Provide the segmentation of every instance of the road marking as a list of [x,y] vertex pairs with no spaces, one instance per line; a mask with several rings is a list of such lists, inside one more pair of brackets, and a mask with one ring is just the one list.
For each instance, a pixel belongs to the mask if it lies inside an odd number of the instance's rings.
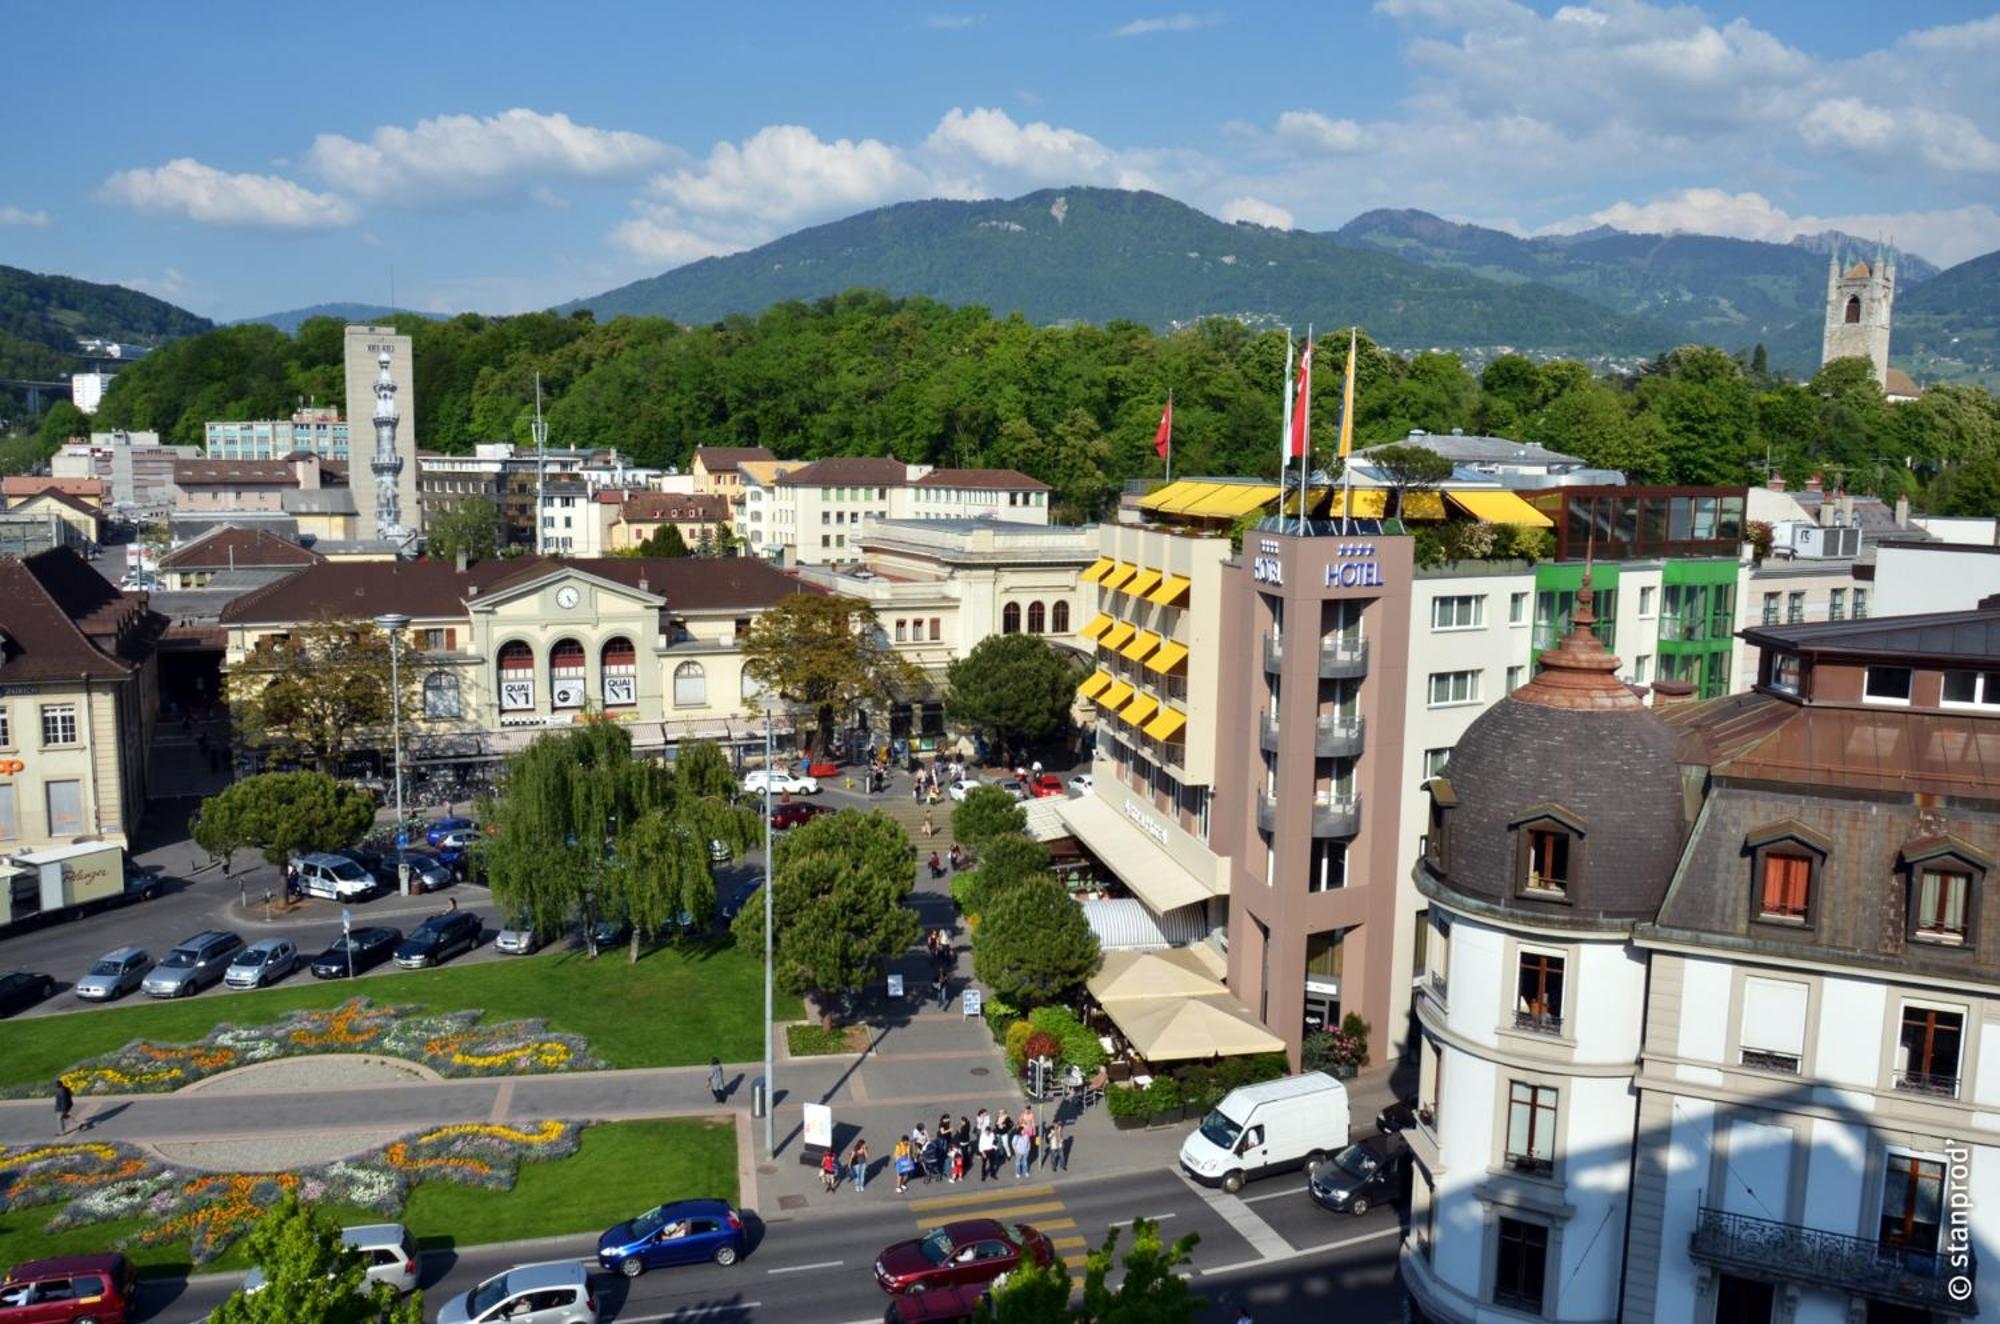
[[1304,1188],[1273,1191],[1263,1193],[1250,1197],[1238,1197],[1244,1204],[1252,1204],[1273,1199],[1288,1198],[1295,1198],[1303,1192],[1309,1197],[1310,1186]]
[[[1156,1223],[1177,1217],[1175,1212],[1167,1212],[1155,1215],[1143,1216],[1148,1221]],[[1121,1228],[1131,1226],[1137,1219],[1126,1219],[1107,1224],[1107,1228]]]
[[1084,1266],[1088,1260],[1088,1255],[1084,1253],[1071,1253],[1060,1256],[1063,1264],[1068,1267],[1075,1268]]
[[[1005,1205],[962,1212],[982,1218],[1001,1219],[1023,1218],[1046,1213],[1060,1213],[1066,1208],[1059,1200],[1042,1203],[1019,1205]],[[937,1225],[932,1219],[918,1219],[915,1224],[921,1231]]]
[[1294,1249],[1238,1197],[1219,1190],[1213,1190],[1192,1182],[1182,1175],[1181,1181],[1220,1217],[1266,1261],[1289,1255]]
[[844,1261],[836,1260],[816,1263],[772,1268],[765,1271],[770,1275],[779,1275],[818,1269],[837,1268],[843,1265]]
[[673,1324],[680,1321],[690,1321],[714,1317],[747,1313],[762,1308],[759,1300],[734,1303],[719,1303],[712,1305],[697,1305],[684,1307],[669,1313],[621,1319],[621,1324]]
[[1202,1269],[1203,1276],[1212,1276],[1252,1268],[1265,1267],[1275,1262],[1307,1257],[1393,1236],[1400,1238],[1404,1232],[1400,1226],[1392,1226],[1372,1232],[1323,1244],[1287,1251],[1283,1254]]
[[1023,1198],[1044,1198],[1056,1194],[1053,1185],[1036,1185],[1011,1189],[1005,1189],[955,1196],[924,1199],[911,1202],[908,1207],[915,1212],[925,1212],[999,1201],[1006,1201]]
[[1087,1245],[1087,1238],[1077,1235],[1050,1239],[1052,1248],[1059,1250],[1073,1249]]
[[1076,1225],[1074,1218],[1060,1218],[1062,1219],[1037,1220],[1034,1226],[1040,1231],[1046,1232],[1075,1229]]

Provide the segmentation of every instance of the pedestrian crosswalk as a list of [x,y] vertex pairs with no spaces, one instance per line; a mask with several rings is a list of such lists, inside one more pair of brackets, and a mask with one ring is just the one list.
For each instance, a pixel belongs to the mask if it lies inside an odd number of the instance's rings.
[[1025,1223],[1048,1238],[1056,1259],[1070,1271],[1073,1288],[1083,1287],[1082,1272],[1088,1257],[1089,1240],[1080,1233],[1053,1185],[1039,1185],[1000,1187],[955,1195],[914,1200],[908,1205],[920,1233],[944,1223],[976,1218],[988,1218],[1010,1224]]

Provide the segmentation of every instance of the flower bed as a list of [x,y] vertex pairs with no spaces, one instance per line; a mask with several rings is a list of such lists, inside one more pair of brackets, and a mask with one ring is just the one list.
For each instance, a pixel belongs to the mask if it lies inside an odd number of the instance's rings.
[[455,1124],[421,1131],[359,1156],[293,1172],[228,1174],[181,1172],[130,1146],[101,1141],[0,1148],[0,1214],[49,1204],[59,1206],[47,1225],[51,1231],[137,1217],[145,1221],[135,1240],[146,1247],[188,1242],[196,1265],[215,1258],[284,1192],[295,1191],[303,1200],[365,1207],[389,1215],[400,1210],[410,1190],[419,1182],[444,1181],[503,1190],[512,1187],[521,1161],[566,1157],[577,1149],[581,1128],[575,1123],[553,1120],[519,1126],[484,1123]]
[[[286,1057],[366,1051],[418,1061],[449,1077],[586,1070],[600,1066],[579,1036],[551,1032],[539,1018],[480,1025],[481,1012],[474,1010],[419,1014],[414,1008],[377,1005],[359,996],[331,1009],[301,1009],[265,1026],[218,1025],[197,1043],[172,1046],[138,1040],[110,1053],[75,1064],[61,1075],[76,1094],[169,1092],[227,1070]],[[27,1086],[10,1092],[17,1096],[41,1093],[41,1087]]]

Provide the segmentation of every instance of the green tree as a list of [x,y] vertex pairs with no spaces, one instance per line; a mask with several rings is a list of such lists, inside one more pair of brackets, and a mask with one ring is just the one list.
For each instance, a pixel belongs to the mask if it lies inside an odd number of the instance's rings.
[[89,417],[68,400],[58,399],[45,410],[37,434],[45,452],[52,452],[56,447],[74,437],[87,437],[92,429]]
[[1065,725],[1081,674],[1071,655],[1059,652],[1041,637],[1025,634],[998,634],[981,639],[966,656],[949,665],[945,712],[948,719],[987,736],[991,746],[1010,757],[1024,746],[1044,739]]
[[411,664],[392,669],[390,639],[371,623],[338,621],[303,626],[283,636],[267,636],[225,677],[225,691],[237,729],[246,744],[323,769],[333,765],[342,751],[354,747],[386,745],[393,715],[392,672],[399,671],[402,711],[407,717],[418,711],[418,668]]
[[996,786],[981,785],[969,789],[962,800],[953,807],[951,817],[952,836],[969,850],[979,852],[992,840],[1005,835],[1025,833],[1026,814],[1012,795]]
[[994,890],[982,913],[974,950],[976,974],[1003,1001],[1019,1007],[1031,1007],[1054,1001],[1080,986],[1097,968],[1101,956],[1098,939],[1078,905],[1056,879],[1046,875]]
[[1169,1244],[1160,1234],[1158,1221],[1141,1217],[1132,1222],[1133,1242],[1122,1258],[1123,1273],[1116,1288],[1110,1284],[1121,1229],[1111,1228],[1101,1246],[1089,1254],[1080,1305],[1072,1303],[1068,1271],[1059,1263],[1048,1266],[1032,1265],[1017,1269],[981,1303],[974,1317],[978,1324],[1055,1324],[1064,1320],[1080,1324],[1193,1324],[1207,1302],[1192,1291],[1185,1270],[1200,1236],[1192,1232]]
[[644,936],[673,923],[685,924],[693,933],[705,932],[715,913],[716,891],[709,843],[719,840],[734,853],[744,850],[761,835],[758,814],[736,802],[736,781],[725,758],[710,741],[682,743],[671,772],[664,805],[648,809],[616,834],[613,865],[607,877],[611,898],[632,926],[629,961],[638,961]]
[[268,863],[281,866],[291,855],[336,849],[356,843],[374,822],[374,802],[366,791],[317,772],[273,772],[246,777],[203,801],[192,829],[195,842],[229,870],[235,851],[248,848],[258,849]]
[[886,703],[915,688],[922,678],[918,669],[892,651],[872,609],[857,600],[832,594],[798,592],[756,616],[743,640],[744,671],[753,680],[812,713],[816,732],[814,749],[830,747],[837,719],[867,701]]
[[[914,885],[914,851],[902,827],[883,814],[846,811],[817,818],[786,833],[778,842],[772,880],[775,980],[786,993],[811,997],[825,1026],[833,1025],[836,1013],[888,960],[906,953],[918,940],[922,929],[916,911],[905,903]],[[751,907],[738,914],[733,927],[740,944],[762,947],[764,922],[761,908]]]
[[1925,505],[1931,513],[1947,516],[1969,516],[1976,517],[2000,515],[2000,457],[1986,455],[1944,470],[1930,485]]
[[635,554],[642,557],[679,558],[690,556],[691,552],[678,526],[670,523],[662,523],[656,530],[639,544]]
[[1406,496],[1409,492],[1433,490],[1450,477],[1452,466],[1450,461],[1436,452],[1421,446],[1397,444],[1372,448],[1365,456],[1367,462],[1378,469],[1393,495],[1393,506],[1387,513],[1396,516],[1402,515]]
[[288,1192],[246,1232],[244,1242],[250,1259],[262,1272],[263,1284],[257,1292],[238,1291],[222,1303],[210,1317],[214,1324],[419,1324],[424,1319],[420,1291],[398,1300],[388,1284],[366,1285],[366,1265],[342,1240],[338,1227],[319,1209],[302,1204],[295,1193]]
[[425,519],[428,554],[435,559],[451,561],[462,553],[473,562],[493,559],[498,554],[500,517],[496,506],[487,496],[474,494],[464,497]]
[[987,838],[974,856],[976,867],[960,874],[953,884],[952,894],[967,915],[984,915],[997,899],[1022,883],[1047,879],[1050,859],[1048,850],[1018,830]]
[[[661,828],[638,826],[670,802],[670,775],[660,765],[633,757],[628,732],[613,722],[585,722],[563,732],[544,734],[509,761],[497,795],[479,808],[490,832],[479,848],[492,893],[506,914],[527,916],[538,929],[557,931],[580,921],[591,958],[598,955],[592,931],[600,916],[618,911],[631,876],[618,865],[621,834],[628,849],[644,851],[656,845]],[[648,891],[663,898],[669,889],[664,882]]]

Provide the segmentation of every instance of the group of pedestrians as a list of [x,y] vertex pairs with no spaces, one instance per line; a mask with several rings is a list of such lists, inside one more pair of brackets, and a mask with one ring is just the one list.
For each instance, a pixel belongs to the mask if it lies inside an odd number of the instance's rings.
[[[993,1115],[982,1107],[974,1117],[959,1116],[955,1125],[948,1114],[940,1114],[934,1131],[921,1123],[897,1138],[888,1161],[897,1194],[906,1194],[912,1180],[948,1184],[970,1181],[975,1170],[981,1183],[1000,1179],[1009,1166],[1018,1180],[1042,1170],[1052,1172],[1068,1170],[1073,1138],[1059,1114],[1045,1122],[1031,1106],[1012,1115],[1004,1109]],[[858,1194],[865,1190],[871,1161],[866,1140],[858,1138],[844,1157],[831,1148],[821,1158],[822,1189],[831,1194],[844,1178]]]
[[930,854],[928,864],[931,879],[936,880],[942,878],[948,870],[954,873],[965,866],[969,857],[960,844],[954,843],[943,857],[935,848]]

